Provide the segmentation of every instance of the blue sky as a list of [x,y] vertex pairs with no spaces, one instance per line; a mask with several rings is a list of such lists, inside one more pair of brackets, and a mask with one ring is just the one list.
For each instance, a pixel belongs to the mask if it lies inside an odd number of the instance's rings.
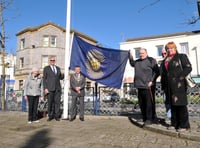
[[[88,35],[95,39],[105,47],[118,49],[120,48],[119,43],[124,41],[128,38],[133,38],[147,36],[189,31],[200,30],[200,21],[193,25],[188,25],[187,21],[193,17],[198,15],[196,0],[161,0],[152,6],[151,4],[159,0],[71,0],[72,7],[71,8],[71,28]],[[5,23],[5,30],[8,38],[6,41],[6,51],[9,52],[15,53],[17,44],[16,33],[28,27],[34,27],[46,23],[50,21],[65,28],[66,24],[66,10],[67,0],[14,0],[13,4],[4,12],[4,16],[7,20]]]

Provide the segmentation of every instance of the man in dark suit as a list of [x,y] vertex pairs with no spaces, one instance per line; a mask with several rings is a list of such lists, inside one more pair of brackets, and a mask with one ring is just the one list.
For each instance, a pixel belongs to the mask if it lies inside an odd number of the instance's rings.
[[59,121],[60,119],[60,109],[61,91],[61,87],[60,80],[63,80],[64,78],[64,74],[62,74],[60,69],[59,67],[55,65],[55,57],[53,56],[51,57],[50,58],[50,64],[44,68],[43,75],[43,79],[44,92],[46,96],[47,94],[48,102],[48,117],[47,121],[50,121],[55,118],[56,121]]
[[84,101],[85,89],[84,91],[85,85],[85,78],[81,73],[80,74],[81,70],[80,66],[76,65],[78,66],[75,66],[75,73],[71,76],[70,81],[71,93],[72,97],[71,112],[71,116],[70,121],[72,121],[76,118],[77,112],[77,104],[79,101],[79,108],[80,114],[79,119],[82,121],[84,121]]

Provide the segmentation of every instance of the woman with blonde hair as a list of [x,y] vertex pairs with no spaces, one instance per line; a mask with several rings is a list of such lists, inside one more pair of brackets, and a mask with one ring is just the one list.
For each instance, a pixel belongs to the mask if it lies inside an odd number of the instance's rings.
[[24,96],[27,101],[28,101],[28,123],[37,122],[39,122],[37,114],[37,110],[39,101],[39,97],[42,96],[43,96],[43,84],[42,77],[40,76],[38,68],[33,67],[31,74],[26,78],[24,85]]
[[189,117],[187,106],[188,103],[187,98],[187,86],[185,78],[192,70],[191,64],[186,54],[182,54],[178,53],[176,44],[173,42],[168,42],[165,46],[165,48],[167,52],[167,56],[165,59],[164,63],[163,70],[166,74],[167,79],[167,83],[163,83],[167,85],[168,86],[164,86],[168,89],[168,96],[170,100],[171,108],[171,126],[168,127],[169,130],[176,130],[180,132],[188,130],[190,128]]

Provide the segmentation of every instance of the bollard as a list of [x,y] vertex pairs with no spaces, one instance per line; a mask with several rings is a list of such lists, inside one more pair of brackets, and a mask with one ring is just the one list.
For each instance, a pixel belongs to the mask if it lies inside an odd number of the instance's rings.
[[26,101],[24,96],[22,94],[22,112],[26,112]]

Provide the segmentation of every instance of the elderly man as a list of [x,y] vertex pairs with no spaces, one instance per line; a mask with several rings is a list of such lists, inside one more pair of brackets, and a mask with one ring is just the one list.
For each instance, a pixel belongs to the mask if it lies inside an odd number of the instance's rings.
[[143,48],[141,48],[139,52],[139,56],[140,58],[136,60],[133,59],[133,54],[134,53],[130,52],[130,57],[129,59],[130,65],[134,67],[135,68],[134,85],[138,90],[138,98],[139,104],[143,118],[143,121],[145,125],[150,125],[156,119],[155,104],[155,92],[156,80],[159,75],[159,68],[155,59],[151,57],[148,57],[147,50]]
[[60,80],[63,80],[64,78],[64,74],[61,73],[60,66],[59,68],[56,64],[55,66],[55,57],[53,56],[51,57],[50,58],[50,64],[44,68],[43,75],[43,82],[45,95],[47,95],[48,99],[48,117],[47,121],[50,121],[54,119],[54,117],[56,121],[60,121],[60,114],[61,116],[60,109],[61,91],[61,87]]

